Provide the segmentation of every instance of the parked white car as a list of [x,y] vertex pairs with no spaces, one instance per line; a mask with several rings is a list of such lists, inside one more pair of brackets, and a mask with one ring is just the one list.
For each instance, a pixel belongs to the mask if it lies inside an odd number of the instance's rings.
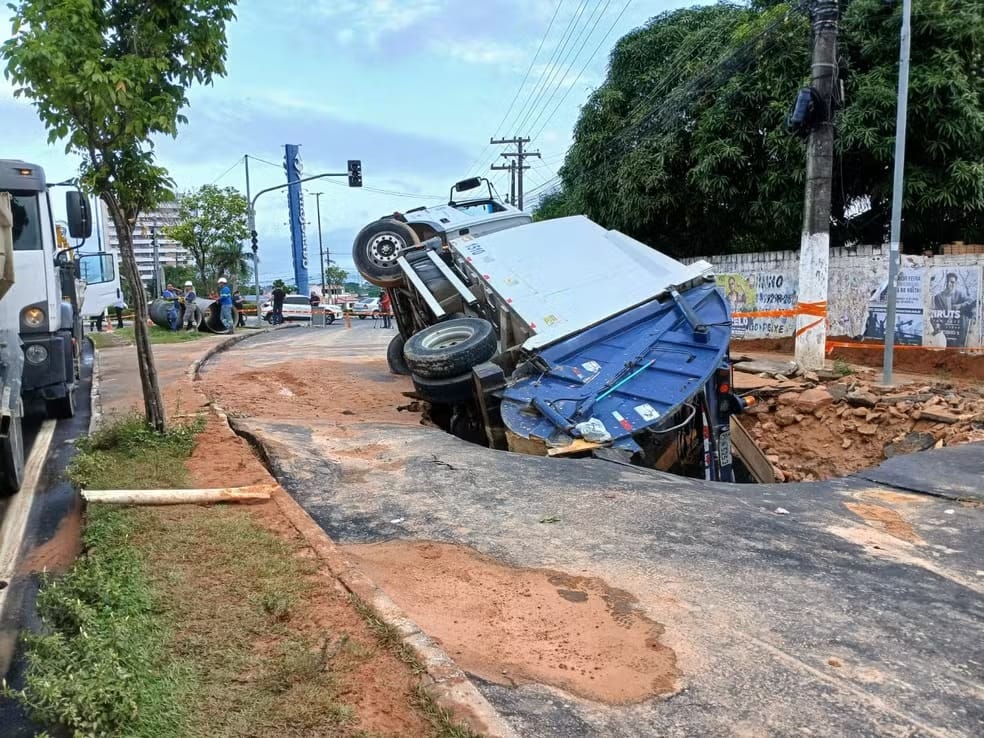
[[[283,321],[310,321],[312,316],[309,298],[303,295],[287,295],[284,301],[283,310]],[[336,318],[341,318],[343,314],[341,308],[335,305],[323,303],[319,306],[324,308],[326,312],[326,321],[330,326]],[[272,323],[273,307],[272,300],[267,300],[261,306],[261,316],[267,323]]]

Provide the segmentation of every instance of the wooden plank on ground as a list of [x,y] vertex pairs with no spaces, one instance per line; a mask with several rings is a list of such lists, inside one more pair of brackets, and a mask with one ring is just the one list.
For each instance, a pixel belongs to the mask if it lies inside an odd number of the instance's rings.
[[757,444],[737,418],[732,415],[730,425],[732,446],[734,454],[738,456],[758,483],[774,483],[775,479],[773,467]]
[[115,490],[82,490],[81,495],[88,503],[97,503],[123,505],[160,505],[235,502],[247,502],[269,500],[276,485],[265,484],[239,487],[204,489]]

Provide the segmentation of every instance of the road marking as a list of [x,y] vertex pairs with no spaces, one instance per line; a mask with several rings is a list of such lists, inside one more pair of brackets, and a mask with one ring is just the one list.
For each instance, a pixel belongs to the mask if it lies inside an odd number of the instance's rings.
[[45,420],[40,427],[25,465],[23,483],[20,491],[11,497],[7,509],[0,531],[0,580],[9,585],[0,590],[0,620],[4,612],[5,597],[10,590],[9,584],[15,575],[18,562],[18,556],[36,495],[41,472],[48,454],[56,424],[56,420]]

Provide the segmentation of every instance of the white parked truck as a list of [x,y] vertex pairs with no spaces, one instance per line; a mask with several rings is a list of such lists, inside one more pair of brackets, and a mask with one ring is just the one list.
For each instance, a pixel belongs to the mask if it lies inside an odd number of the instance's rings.
[[76,258],[73,251],[91,235],[92,222],[87,200],[75,189],[65,195],[70,236],[83,242],[68,249],[58,249],[51,200],[42,167],[22,161],[5,159],[0,161],[0,250],[4,254],[0,284],[0,492],[10,494],[20,489],[24,464],[22,421],[25,412],[41,406],[49,417],[72,417],[75,412],[75,396],[80,378],[82,329],[80,311],[86,283],[81,278],[83,270],[93,282],[116,278],[112,255],[99,253]]

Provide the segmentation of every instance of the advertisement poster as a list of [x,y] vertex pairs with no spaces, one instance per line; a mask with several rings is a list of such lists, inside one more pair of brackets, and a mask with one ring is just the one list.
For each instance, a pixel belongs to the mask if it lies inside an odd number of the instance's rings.
[[[796,279],[780,272],[759,272],[755,277],[756,311],[790,311],[795,308],[797,292]],[[795,334],[796,317],[753,318],[750,330],[757,337],[777,337]]]
[[[748,312],[755,310],[756,298],[755,286],[752,280],[745,276],[737,273],[717,274],[716,277],[718,285],[724,292],[732,313]],[[751,318],[733,318],[732,330],[735,336],[741,336],[747,332],[751,324]]]
[[981,266],[955,266],[951,267],[933,267],[927,270],[929,283],[926,293],[925,313],[927,325],[923,345],[942,348],[949,348],[976,346],[980,344],[980,332]]
[[[896,305],[895,342],[900,345],[924,345],[924,313],[923,280],[924,270],[920,268],[902,268],[898,275]],[[864,338],[884,342],[887,305],[887,280],[878,291],[873,294],[869,302]]]

